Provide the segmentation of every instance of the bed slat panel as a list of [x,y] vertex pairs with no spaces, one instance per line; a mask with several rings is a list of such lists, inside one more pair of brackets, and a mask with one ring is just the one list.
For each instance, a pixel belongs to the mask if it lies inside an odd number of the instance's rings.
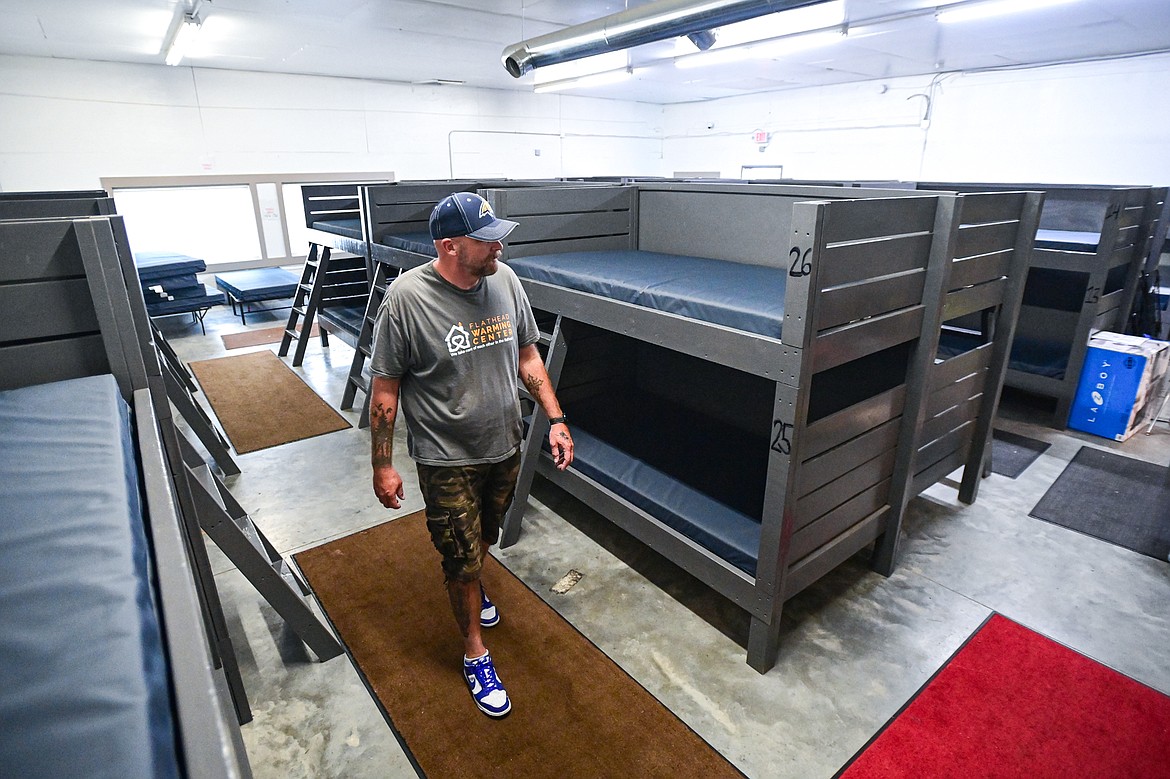
[[867,432],[817,457],[804,461],[798,473],[794,487],[796,497],[802,498],[852,469],[887,451],[893,450],[896,445],[900,428],[900,417]]
[[888,506],[882,508],[855,524],[848,530],[805,557],[790,564],[788,573],[785,577],[782,598],[787,599],[798,593],[838,566],[877,538],[885,529],[890,510]]
[[1015,244],[1018,227],[1018,222],[1004,222],[968,227],[964,227],[959,230],[954,256],[960,258],[977,256],[1012,248]]
[[1117,322],[1119,310],[1115,305],[1107,310],[1096,315],[1093,321],[1092,328],[1098,330],[1117,330],[1120,324]]
[[477,182],[468,180],[454,180],[434,183],[409,182],[371,186],[366,188],[367,200],[372,207],[377,208],[395,204],[415,204],[427,207],[427,213],[439,201],[452,193],[476,188]]
[[922,300],[926,271],[920,270],[822,291],[816,307],[816,330],[825,330],[853,321],[870,317],[895,309],[915,305]]
[[1006,275],[1010,268],[1014,253],[1011,248],[970,258],[960,258],[951,264],[948,286],[950,290],[955,290],[1001,277]]
[[993,343],[986,343],[961,354],[956,355],[933,367],[930,378],[930,390],[934,391],[949,385],[962,378],[973,373],[987,370],[990,364]]
[[1000,278],[992,281],[948,293],[944,299],[943,320],[949,320],[989,308],[997,305],[1002,301],[1006,286],[1006,279]]
[[851,201],[841,204],[848,207],[840,209],[833,209],[834,203],[830,202],[824,227],[823,240],[826,245],[884,237],[890,235],[890,224],[900,226],[899,234],[928,233],[933,229],[937,204],[937,197],[892,197]]
[[822,289],[842,285],[861,280],[925,267],[931,244],[932,235],[921,235],[892,236],[885,239],[826,247],[822,252],[821,266],[818,276],[818,284]]
[[581,214],[560,214],[531,216],[524,220],[508,238],[509,245],[521,245],[534,241],[543,242],[602,236],[627,235],[631,232],[630,212],[607,211]]
[[794,529],[798,531],[857,495],[884,480],[888,480],[894,470],[895,454],[894,450],[889,450],[801,498],[796,504]]
[[845,531],[874,512],[888,505],[890,480],[885,479],[854,496],[844,503],[793,534],[789,553],[792,559],[800,559]]
[[984,375],[981,371],[969,375],[952,384],[945,386],[929,395],[926,402],[927,416],[935,416],[950,407],[964,402],[979,393]]
[[1094,269],[1095,254],[1034,247],[1029,264],[1029,268],[1041,268],[1089,273]]
[[0,347],[0,390],[64,380],[75,377],[96,375],[111,372],[103,339],[98,335]]
[[[421,224],[425,232],[430,214],[437,200],[429,203],[391,203],[375,206],[372,210],[372,223],[376,226],[407,224],[414,225]],[[418,231],[412,227],[408,229],[393,230],[401,233]]]
[[974,427],[973,423],[968,422],[940,438],[934,440],[919,449],[915,462],[916,476],[921,473],[936,466],[940,463],[945,463],[951,466],[943,475],[963,465],[963,452],[969,447]]
[[1134,252],[1132,245],[1120,245],[1112,251],[1105,263],[1107,269],[1123,265],[1127,265],[1132,261]]
[[[79,247],[73,236],[73,225],[67,221],[56,222],[10,223],[0,235],[0,283],[25,281],[49,278],[74,277],[83,277],[85,272]],[[29,247],[45,247],[51,245],[57,246],[54,251],[31,251]]]
[[1009,193],[966,193],[961,196],[962,208],[961,224],[969,225],[1009,221],[1017,221],[1026,195],[1022,191]]
[[905,385],[900,386],[879,394],[808,425],[803,432],[801,443],[801,451],[806,460],[821,454],[833,447],[841,444],[865,431],[897,418],[902,414],[905,400]]
[[635,189],[631,187],[561,187],[538,190],[530,189],[490,189],[481,193],[492,205],[497,214],[509,218],[556,214],[575,214],[604,211],[629,211],[633,208]]
[[913,491],[917,494],[945,478],[946,476],[964,465],[965,448],[955,450],[942,459],[925,468],[913,477]]
[[911,340],[920,334],[924,313],[921,306],[916,306],[837,328],[817,335],[812,346],[812,371],[817,372],[848,362],[891,346]]
[[98,326],[89,286],[85,279],[65,279],[67,280],[11,284],[0,286],[0,311],[4,312],[3,340],[9,342],[97,332]]
[[982,406],[983,395],[981,394],[957,405],[949,407],[941,413],[937,413],[926,420],[921,429],[920,441],[928,442],[933,441],[959,428],[964,424],[974,421]]

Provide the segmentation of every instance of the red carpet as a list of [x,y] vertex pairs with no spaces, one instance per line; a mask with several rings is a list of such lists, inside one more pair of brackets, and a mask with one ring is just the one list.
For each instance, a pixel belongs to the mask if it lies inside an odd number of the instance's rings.
[[870,744],[838,775],[844,779],[869,779],[873,777],[1026,777],[1030,779],[1084,777],[1095,779],[1170,777],[1170,697],[1163,694],[996,614],[992,616]]

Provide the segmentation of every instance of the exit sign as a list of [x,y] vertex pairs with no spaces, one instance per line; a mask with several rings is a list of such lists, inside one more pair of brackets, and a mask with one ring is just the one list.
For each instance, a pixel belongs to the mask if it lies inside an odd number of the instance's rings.
[[753,133],[753,142],[759,144],[765,144],[769,142],[769,133],[764,130],[755,130]]

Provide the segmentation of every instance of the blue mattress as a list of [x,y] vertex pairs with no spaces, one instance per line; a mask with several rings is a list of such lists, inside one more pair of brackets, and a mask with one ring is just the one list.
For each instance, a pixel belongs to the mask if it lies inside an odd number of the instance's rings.
[[164,278],[142,281],[143,290],[150,289],[167,293],[201,288],[202,284],[195,273],[178,275]]
[[197,291],[192,295],[154,302],[148,298],[146,307],[149,315],[154,316],[192,312],[222,304],[226,301],[224,294],[202,285],[202,295]]
[[151,575],[128,411],[112,376],[106,375],[0,392],[0,559],[0,661],[5,681],[0,688],[0,772],[7,776],[178,776],[178,770],[165,655],[150,582]]
[[197,298],[204,297],[209,289],[199,282],[196,286],[173,289],[166,289],[157,285],[143,288],[143,293],[146,304],[150,304],[181,299]]
[[574,426],[574,468],[745,572],[754,576],[757,564],[761,527],[759,523],[679,481],[627,453],[596,438],[580,427]]
[[780,338],[783,324],[786,270],[710,259],[639,251],[598,251],[542,255],[509,259],[508,263],[521,278],[544,282],[773,338]]
[[438,257],[432,238],[428,232],[417,232],[419,233],[396,234],[387,234],[382,237],[380,242],[384,245],[430,257]]
[[140,280],[144,282],[184,275],[185,274],[202,273],[207,269],[204,261],[187,255],[170,252],[140,252],[134,254],[134,259]]
[[1041,248],[1081,252],[1095,253],[1100,240],[1100,232],[1091,232],[1038,229],[1035,241],[1035,246]]
[[312,228],[325,232],[339,235],[358,240],[363,240],[361,223],[360,219],[336,219],[332,220],[324,220],[313,222]]
[[610,392],[601,397],[576,402],[573,407],[574,468],[739,569],[754,575],[757,565],[764,486],[766,482],[768,442],[695,413],[668,400],[633,390]]
[[245,270],[219,274],[215,276],[216,286],[239,301],[263,301],[294,296],[300,277],[284,268],[274,267],[268,268]]

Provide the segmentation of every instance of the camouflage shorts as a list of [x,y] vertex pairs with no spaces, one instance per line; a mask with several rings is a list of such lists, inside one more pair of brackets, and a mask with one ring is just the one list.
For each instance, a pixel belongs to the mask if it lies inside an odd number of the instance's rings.
[[426,523],[434,546],[442,555],[442,565],[446,578],[466,582],[478,579],[483,565],[483,540],[492,545],[498,541],[501,522],[514,494],[521,456],[517,453],[502,462],[491,464],[448,467],[417,464],[420,489],[426,506]]

